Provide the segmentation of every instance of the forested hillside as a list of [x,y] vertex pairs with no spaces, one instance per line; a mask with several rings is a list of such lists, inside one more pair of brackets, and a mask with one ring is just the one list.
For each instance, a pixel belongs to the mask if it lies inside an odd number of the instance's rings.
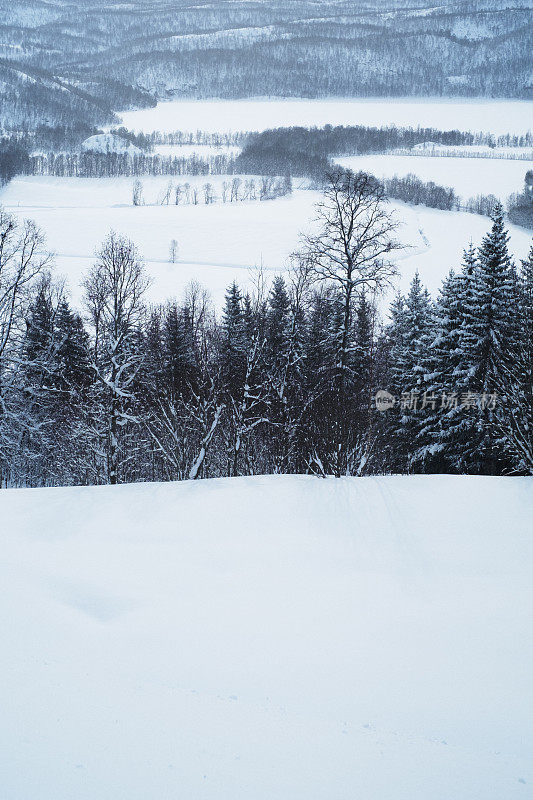
[[33,222],[18,223],[12,215],[0,213],[0,234],[5,247],[3,296],[0,300],[0,405],[3,416],[0,431],[0,486],[74,485],[288,473],[344,476],[383,473],[533,474],[533,248],[519,266],[512,259],[501,205],[494,209],[492,226],[476,250],[472,244],[443,283],[438,296],[432,299],[416,273],[407,294],[396,296],[385,320],[377,301],[396,275],[393,253],[403,250],[381,186],[369,175],[339,171],[331,175],[317,209],[317,232],[305,237],[288,273],[269,282],[258,273],[255,291],[243,293],[234,281],[227,289],[222,315],[217,315],[199,282],[189,285],[183,302],[151,306],[144,302],[151,279],[133,242],[111,232],[84,277],[83,317],[71,306],[63,283],[53,280],[43,238]]
[[0,0],[0,122],[4,128],[46,122],[50,124],[92,124],[113,121],[113,111],[153,104],[159,98],[174,96],[205,97],[240,97],[258,95],[301,96],[365,96],[436,95],[530,97],[532,92],[529,59],[532,17],[528,2],[516,0],[510,8],[504,0],[477,0],[429,7],[418,0],[354,3],[347,0],[327,0],[318,6],[309,0],[244,2],[189,3],[182,0],[157,0],[127,3],[75,0],[71,3],[36,0]]

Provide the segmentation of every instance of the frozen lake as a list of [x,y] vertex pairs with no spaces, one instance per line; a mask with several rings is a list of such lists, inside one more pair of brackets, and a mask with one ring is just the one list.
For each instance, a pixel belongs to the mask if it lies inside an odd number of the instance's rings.
[[283,126],[366,125],[379,127],[393,124],[405,127],[433,127],[443,130],[455,129],[490,132],[498,135],[507,133],[523,134],[533,127],[533,102],[517,100],[422,98],[374,98],[326,99],[306,99],[178,100],[160,103],[154,108],[125,112],[121,115],[125,127],[137,131],[191,131],[202,130],[210,132],[256,131]]

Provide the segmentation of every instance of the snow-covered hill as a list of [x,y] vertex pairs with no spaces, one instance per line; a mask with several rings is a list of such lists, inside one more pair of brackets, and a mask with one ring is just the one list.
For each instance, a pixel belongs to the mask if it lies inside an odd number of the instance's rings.
[[122,154],[126,153],[132,156],[142,154],[142,150],[125,139],[117,135],[110,133],[104,133],[91,136],[82,142],[81,147],[82,151],[100,153],[117,153]]
[[1,491],[0,722],[0,779],[2,800],[268,800],[509,800],[530,798],[533,784],[531,702],[532,640],[533,486],[531,479],[424,477],[324,480],[302,477],[269,477],[158,485]]

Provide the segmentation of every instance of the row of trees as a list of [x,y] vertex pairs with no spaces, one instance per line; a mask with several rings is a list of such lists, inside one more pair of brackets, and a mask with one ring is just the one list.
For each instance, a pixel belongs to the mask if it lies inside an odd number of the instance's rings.
[[443,210],[453,210],[459,205],[459,199],[452,187],[444,187],[431,181],[427,182],[423,181],[414,174],[409,174],[403,177],[395,176],[384,180],[384,185],[387,195],[392,198],[401,200],[405,202],[417,205],[421,204],[426,206]]
[[194,154],[186,157],[170,156],[155,154],[135,154],[108,152],[110,153],[85,152],[84,153],[49,153],[29,156],[25,163],[21,163],[20,174],[47,175],[59,177],[89,177],[100,178],[105,177],[138,176],[231,174],[235,172],[235,158],[231,155],[222,154],[210,155],[201,158]]
[[30,160],[27,152],[23,146],[13,139],[5,138],[0,141],[0,187],[5,184],[18,174],[22,174],[30,169]]
[[[218,196],[212,183],[206,183],[201,186],[186,182],[182,184],[170,181],[164,189],[159,193],[156,205],[195,205],[202,204],[209,205],[219,201],[230,203],[249,200],[269,200],[288,195],[292,192],[292,181],[289,175],[284,178],[269,176],[263,176],[258,179],[251,177],[245,180],[236,176],[231,181],[225,180],[219,185],[220,192]],[[132,185],[132,205],[137,206],[146,204],[143,185],[137,178]]]
[[486,145],[495,148],[509,146],[529,148],[533,145],[533,137],[530,132],[520,136],[507,135],[496,137],[490,134],[464,132],[457,130],[444,131],[432,128],[402,128],[392,125],[384,127],[359,126],[335,126],[327,125],[322,128],[307,128],[300,126],[272,129],[248,135],[236,164],[240,171],[254,173],[266,171],[282,174],[288,169],[295,175],[319,174],[325,161],[336,156],[373,154],[394,151],[410,152],[417,145],[429,143],[451,147],[457,146]]
[[397,472],[444,472],[478,474],[533,473],[533,251],[518,270],[510,259],[501,206],[495,210],[492,228],[478,248],[468,247],[461,270],[448,276],[436,301],[431,299],[417,275],[407,296],[394,299],[388,321],[381,324],[376,308],[378,294],[394,278],[394,252],[401,247],[380,185],[368,175],[340,171],[332,174],[318,210],[317,232],[303,241],[286,279],[278,276],[270,287],[258,273],[254,292],[243,295],[235,283],[228,288],[222,316],[217,319],[202,288],[192,284],[182,302],[147,308],[148,278],[134,244],[113,233],[104,242],[84,282],[84,318],[73,312],[61,286],[51,279],[39,232],[28,222],[22,229],[8,214],[0,218],[0,463],[4,485],[39,485],[178,479],[277,472],[352,475]]
[[508,215],[510,220],[516,224],[528,228],[533,229],[533,170],[528,170],[525,176],[523,191],[510,196],[508,202]]
[[400,200],[410,204],[421,205],[442,210],[459,210],[490,217],[494,212],[500,201],[495,195],[491,194],[486,195],[480,194],[465,200],[456,194],[453,188],[439,185],[432,181],[423,181],[415,175],[411,173],[403,177],[394,176],[383,181],[384,188],[388,197]]

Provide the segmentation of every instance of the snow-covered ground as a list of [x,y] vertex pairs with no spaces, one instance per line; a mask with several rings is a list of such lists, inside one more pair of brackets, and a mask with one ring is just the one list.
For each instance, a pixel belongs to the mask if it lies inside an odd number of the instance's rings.
[[244,131],[257,131],[280,126],[293,126],[356,125],[383,126],[391,124],[408,127],[433,127],[443,130],[453,129],[489,132],[495,134],[523,134],[532,128],[533,101],[504,100],[424,98],[296,99],[265,98],[236,100],[178,100],[158,103],[157,107],[121,113],[123,124],[129,129],[137,131],[194,131],[201,130],[213,132]]
[[[247,202],[191,206],[131,205],[132,178],[103,179],[31,177],[15,179],[0,192],[0,204],[21,218],[33,218],[45,233],[49,247],[55,252],[58,272],[66,276],[76,302],[80,296],[79,282],[92,263],[95,251],[111,228],[130,237],[145,257],[148,270],[154,279],[149,297],[156,302],[180,295],[191,280],[198,280],[210,291],[216,304],[221,305],[226,287],[235,279],[244,287],[250,285],[253,268],[263,265],[265,271],[280,272],[286,268],[289,256],[298,246],[300,233],[311,229],[318,192],[296,189],[292,196],[265,202]],[[405,291],[417,268],[430,291],[436,292],[450,268],[458,268],[463,250],[470,240],[478,244],[491,224],[487,218],[461,212],[448,212],[391,202],[400,223],[399,236],[408,247],[399,254],[399,284]],[[143,178],[144,196],[147,203],[158,203],[168,184],[169,178]],[[511,251],[520,259],[527,255],[531,239],[529,232],[511,225]],[[228,176],[191,177],[181,176],[173,182],[203,185],[208,179],[220,196],[220,185]],[[169,244],[175,238],[179,245],[178,263],[169,264]],[[481,168],[486,162],[475,161]]]
[[164,156],[175,156],[181,158],[187,158],[190,156],[195,155],[201,158],[208,158],[212,156],[224,155],[228,156],[240,154],[241,148],[237,146],[220,146],[200,144],[183,144],[181,145],[155,145],[153,152]]
[[126,153],[132,156],[141,155],[143,151],[129,141],[119,136],[109,133],[104,133],[91,136],[82,142],[81,147],[82,151],[101,153],[118,153],[122,154]]
[[189,800],[527,800],[532,791],[533,549],[533,495],[531,479],[430,476],[326,480],[304,477],[266,477],[160,485],[0,491],[2,602],[0,608],[0,779],[2,800]]
[[442,157],[455,156],[463,158],[488,158],[493,159],[497,158],[522,159],[533,160],[533,149],[530,147],[506,146],[491,147],[487,145],[461,145],[453,146],[441,144],[433,142],[424,142],[413,147],[411,151],[414,155],[419,154],[432,155]]
[[465,200],[479,194],[493,194],[505,202],[510,194],[522,191],[526,172],[533,169],[533,161],[517,160],[504,160],[477,158],[417,156],[384,154],[378,155],[341,157],[334,159],[339,163],[355,171],[362,170],[375,174],[378,178],[407,175],[411,173],[425,181],[433,181],[438,184],[454,188],[458,195]]

